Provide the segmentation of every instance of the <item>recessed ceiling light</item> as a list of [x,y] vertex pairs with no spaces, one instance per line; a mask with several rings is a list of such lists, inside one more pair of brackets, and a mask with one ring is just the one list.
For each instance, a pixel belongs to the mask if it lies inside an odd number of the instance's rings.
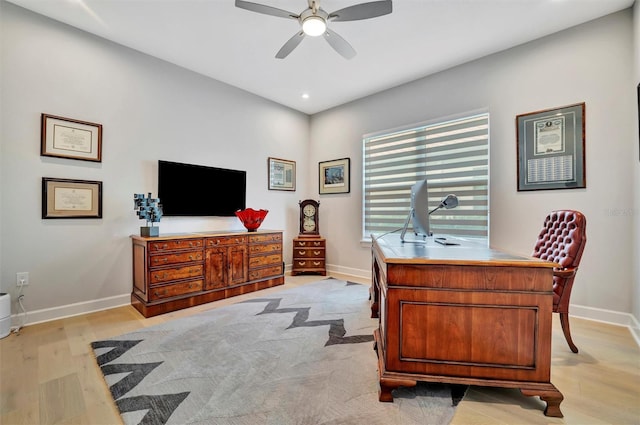
[[310,97],[308,93],[303,93],[302,96],[303,99],[308,99]]

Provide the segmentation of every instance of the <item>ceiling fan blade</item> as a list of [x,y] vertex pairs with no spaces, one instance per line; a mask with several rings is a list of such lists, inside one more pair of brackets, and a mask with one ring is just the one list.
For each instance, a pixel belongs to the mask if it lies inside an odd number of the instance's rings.
[[283,59],[291,53],[301,42],[305,35],[303,31],[299,31],[299,32],[289,39],[276,54],[276,58]]
[[347,59],[351,59],[356,56],[356,52],[350,44],[334,31],[327,28],[324,34],[324,37],[334,50],[342,56]]
[[280,9],[269,6],[246,1],[242,0],[235,0],[235,6],[239,8],[248,10],[254,12],[278,17],[298,19],[298,15],[297,14]]
[[353,5],[354,6],[347,7],[334,12],[329,15],[329,19],[333,21],[351,21],[368,19],[392,13],[392,0],[384,0],[382,1],[375,1]]

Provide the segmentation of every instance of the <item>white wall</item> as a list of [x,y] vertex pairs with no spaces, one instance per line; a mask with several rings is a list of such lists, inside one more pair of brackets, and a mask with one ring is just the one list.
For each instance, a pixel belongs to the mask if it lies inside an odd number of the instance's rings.
[[[369,247],[359,243],[361,236],[362,135],[369,133],[475,110],[488,110],[490,114],[490,242],[491,246],[526,255],[530,254],[545,216],[552,209],[572,208],[583,211],[588,219],[588,242],[572,298],[573,303],[587,308],[573,308],[573,313],[598,316],[598,309],[624,313],[632,313],[632,294],[637,293],[637,272],[632,250],[638,239],[629,231],[634,223],[633,213],[638,191],[631,182],[637,177],[638,158],[635,95],[635,86],[632,82],[632,12],[627,10],[568,30],[312,116],[311,125],[311,163],[348,156],[352,159],[352,189],[350,195],[321,195],[321,228],[328,241],[327,261],[336,269],[368,271],[370,262]],[[586,101],[586,189],[518,192],[516,186],[515,115]],[[631,316],[613,314],[602,319],[625,321]],[[313,183],[315,168],[310,166],[309,181]]]
[[[272,156],[304,163],[308,158],[309,117],[305,115],[235,88],[93,36],[1,1],[2,72],[1,81],[2,98],[0,159],[1,231],[2,270],[0,288],[16,295],[15,272],[30,272],[30,284],[26,289],[25,305],[30,312],[41,312],[32,321],[128,302],[131,289],[131,251],[129,235],[137,233],[144,222],[137,219],[133,209],[133,193],[157,193],[157,159],[164,159],[247,171],[247,206],[271,210],[262,227],[285,230],[285,261],[291,262],[291,238],[297,234],[298,201],[303,195],[299,192],[268,191],[267,186],[267,157]],[[104,128],[102,162],[98,163],[40,156],[40,113],[53,114],[102,124]],[[41,220],[41,178],[46,177],[94,180],[103,181],[103,219]],[[244,229],[237,218],[186,219],[164,217],[160,224],[161,232]],[[200,182],[203,196],[207,196],[207,185],[220,182]],[[298,177],[298,186],[307,187],[305,174]]]
[[[635,318],[640,319],[640,261],[637,260],[640,258],[640,151],[640,144],[637,138],[640,133],[638,117],[634,117],[634,134],[631,142],[635,147],[634,161],[633,186],[633,193],[636,194],[634,200],[634,247],[632,256],[634,265],[633,276],[632,313]],[[634,61],[633,82],[632,86],[637,87],[640,83],[640,4],[636,1],[633,8],[633,57]],[[637,320],[632,326],[632,330],[637,341],[640,341],[640,324]],[[640,92],[637,100],[636,109],[631,109],[640,115]]]

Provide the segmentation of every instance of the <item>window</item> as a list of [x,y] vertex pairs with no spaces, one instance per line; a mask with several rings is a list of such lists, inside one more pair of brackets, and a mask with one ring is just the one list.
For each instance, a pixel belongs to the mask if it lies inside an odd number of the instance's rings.
[[369,239],[372,233],[379,234],[395,231],[402,228],[409,212],[411,185],[427,178],[429,192],[428,210],[434,209],[447,194],[456,194],[460,205],[454,209],[441,209],[431,215],[430,221],[432,233],[482,238],[488,239],[489,113],[482,114],[401,130],[365,136],[363,140],[363,182],[364,186],[363,195],[364,216],[363,225],[363,239]]

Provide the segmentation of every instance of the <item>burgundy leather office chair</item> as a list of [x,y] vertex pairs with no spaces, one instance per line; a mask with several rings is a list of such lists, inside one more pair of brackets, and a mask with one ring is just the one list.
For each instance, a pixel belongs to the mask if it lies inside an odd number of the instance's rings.
[[568,313],[571,291],[578,268],[586,243],[586,218],[581,212],[573,210],[557,210],[550,213],[545,219],[543,228],[540,233],[532,256],[541,259],[555,262],[561,265],[561,268],[554,269],[553,278],[553,311],[559,314],[563,333],[572,352],[577,353],[578,349],[571,339]]

